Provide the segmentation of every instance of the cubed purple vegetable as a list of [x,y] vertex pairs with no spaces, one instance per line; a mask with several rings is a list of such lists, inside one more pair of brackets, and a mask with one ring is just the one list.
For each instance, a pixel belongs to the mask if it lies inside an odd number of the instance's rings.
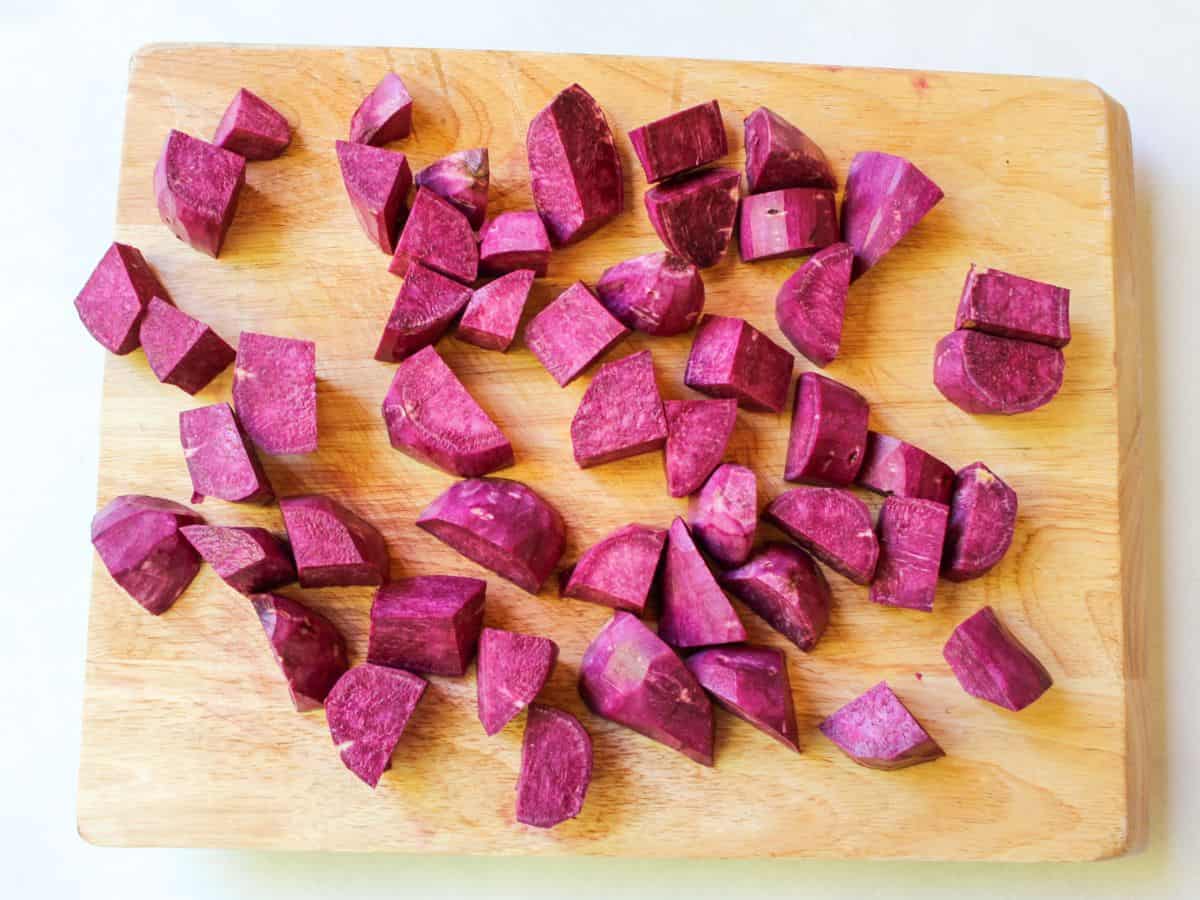
[[519,323],[536,274],[531,270],[518,270],[509,273],[475,290],[458,323],[456,334],[459,339],[483,348],[504,352],[508,350],[515,338]]
[[384,252],[390,255],[394,253],[398,236],[407,211],[407,198],[413,181],[409,163],[405,154],[363,144],[337,141],[336,150],[343,181],[355,216],[365,234]]
[[821,723],[820,730],[856,763],[869,768],[892,770],[932,761],[945,754],[885,682],[881,682],[869,691],[847,704]]
[[575,282],[530,321],[525,330],[525,343],[560,386],[565,386],[581,374],[584,369],[628,334],[629,330],[610,314],[583,282]]
[[415,261],[410,267],[398,293],[375,353],[375,359],[385,362],[398,362],[434,343],[449,330],[458,314],[465,308],[472,296],[471,289]]
[[188,525],[181,529],[184,536],[223,581],[235,590],[246,595],[268,592],[296,581],[297,574],[289,546],[285,541],[264,528],[254,527],[228,527],[201,525]]
[[316,451],[318,446],[316,395],[316,344],[310,341],[285,338],[243,331],[239,337],[232,394],[239,421],[258,449],[271,454],[302,454]]
[[846,490],[831,488],[798,488],[783,493],[768,504],[765,517],[823,563],[857,584],[869,584],[875,572],[879,553],[878,540],[872,527],[870,510],[865,503]]
[[474,281],[478,273],[479,251],[474,232],[464,213],[453,204],[426,188],[419,188],[404,226],[396,243],[395,253],[388,269],[395,275],[406,276],[414,263],[420,263],[464,284]]
[[781,330],[795,348],[816,365],[824,367],[834,360],[839,351],[854,252],[849,244],[839,242],[822,249],[810,258],[784,282],[776,298],[776,320]]
[[1013,711],[1020,711],[1038,699],[1053,683],[1050,674],[1036,658],[999,620],[991,606],[985,606],[957,626],[943,648],[943,655],[966,693]]
[[674,113],[631,130],[628,135],[648,182],[658,182],[711,163],[728,153],[727,136],[718,103],[715,99]]
[[546,683],[557,661],[559,649],[555,642],[547,638],[484,627],[479,640],[477,675],[478,716],[486,734],[495,735],[533,701]]
[[371,524],[329,497],[315,494],[281,498],[279,502],[289,540],[291,544],[301,586],[314,588],[335,586],[380,585],[387,579],[389,570],[388,551],[382,534]]
[[760,411],[780,412],[785,404],[794,362],[792,355],[744,320],[707,314],[701,321],[687,363],[684,381],[689,387],[714,397],[733,397],[743,408]]
[[892,495],[886,498],[880,510],[877,525],[879,548],[878,565],[869,591],[870,601],[884,605],[929,612],[933,607],[949,510],[944,504],[933,501]]
[[968,413],[1012,415],[1032,411],[1050,402],[1062,386],[1065,364],[1064,354],[1060,349],[1033,342],[997,337],[977,331],[957,330],[940,339],[935,349],[934,380],[937,389],[951,402]]
[[596,286],[599,299],[613,315],[627,327],[653,335],[667,336],[686,332],[694,325],[704,306],[705,296],[703,282],[697,267],[680,257],[664,251],[635,257],[606,269]]
[[784,653],[776,648],[749,646],[731,646],[703,650],[689,657],[685,663],[699,683],[720,707],[751,724],[795,752],[799,752],[798,735],[791,688]]
[[653,591],[667,535],[667,531],[635,523],[622,527],[588,548],[574,565],[559,575],[561,596],[580,599],[640,615],[644,614]]
[[1017,493],[982,462],[976,462],[956,472],[941,566],[941,575],[952,581],[964,581],[980,577],[998,564],[1010,547],[1014,534],[1018,505]]
[[736,422],[737,402],[733,398],[700,400],[666,401],[664,406],[667,428],[667,436],[664,452],[664,465],[669,495],[675,497],[688,496],[701,488],[721,461]]
[[759,106],[744,121],[744,137],[748,191],[752,194],[794,187],[816,187],[836,190],[837,182],[827,159],[819,147],[798,128],[768,108]]
[[721,584],[772,627],[805,652],[812,650],[826,629],[830,617],[831,593],[827,581],[811,558],[802,550],[790,544],[773,542],[767,544],[742,566],[724,573],[720,578]]
[[868,436],[869,405],[863,396],[846,385],[814,372],[803,372],[797,382],[790,437],[785,468],[785,480],[832,486],[848,486],[852,484],[863,463]]
[[75,307],[84,326],[99,343],[114,354],[125,355],[137,348],[140,342],[140,328],[152,299],[168,297],[165,289],[138,249],[126,244],[112,243],[75,299]]
[[740,175],[735,169],[715,168],[655,187],[645,193],[644,202],[651,224],[667,249],[701,268],[713,266],[723,258],[732,237],[738,209],[738,190]]
[[703,557],[693,541],[687,525],[681,517],[676,517],[670,528],[662,579],[662,606],[659,623],[659,638],[679,649],[745,641],[746,632],[730,602],[722,591]]
[[289,123],[285,117],[265,101],[245,88],[241,88],[225,111],[213,138],[213,144],[253,161],[274,159],[282,154],[290,142],[291,134]]
[[202,389],[234,361],[236,354],[233,348],[208,326],[184,313],[170,303],[157,296],[150,301],[140,327],[141,341],[148,363],[160,382],[177,386],[192,396]]
[[541,828],[549,828],[580,815],[592,775],[592,746],[590,736],[576,718],[567,712],[535,703],[530,708],[523,740],[520,777],[517,788],[516,817],[519,822]]
[[487,148],[476,148],[451,153],[419,171],[415,180],[417,186],[426,188],[443,197],[462,210],[473,228],[478,229],[482,226],[487,210],[490,179],[489,153]]
[[354,113],[350,122],[349,141],[378,146],[408,137],[411,131],[412,113],[412,99],[403,82],[395,73],[389,71],[364,99]]
[[172,129],[168,137],[153,176],[155,195],[160,218],[176,236],[198,250],[217,258],[236,211],[239,195],[245,181],[246,160],[242,156]]
[[272,652],[284,675],[295,708],[301,713],[321,707],[333,687],[347,670],[349,665],[345,641],[338,629],[327,618],[291,598],[269,593],[258,593],[250,598],[269,642]]
[[728,567],[741,565],[748,559],[753,545],[758,515],[756,478],[752,470],[738,464],[724,463],[716,469],[690,504],[689,517],[691,528],[696,540],[720,565]]
[[967,275],[956,316],[955,328],[976,330],[1002,337],[1031,341],[1058,348],[1066,346],[1070,340],[1069,307],[1070,293],[1068,289],[992,269],[979,270],[972,264]]
[[805,255],[839,242],[835,194],[830,190],[815,188],[788,188],[743,197],[740,204],[739,247],[742,259],[747,262]]
[[881,433],[868,431],[865,455],[856,478],[857,484],[879,494],[930,500],[949,505],[954,482],[954,471],[945,463],[918,447]]
[[582,469],[653,451],[664,446],[667,436],[667,425],[654,373],[651,351],[645,350],[602,365],[585,392],[571,423],[571,437],[575,461]]
[[462,676],[475,655],[484,619],[486,582],[480,579],[445,575],[413,577],[386,583],[376,592],[370,611],[370,627],[367,658],[370,663],[390,666],[416,672],[447,676]]
[[846,182],[842,208],[842,238],[854,248],[853,278],[857,278],[871,268],[907,234],[945,196],[940,188],[914,165],[901,157],[878,152],[859,152],[852,161]]
[[551,253],[551,245],[542,220],[535,211],[511,211],[501,213],[485,222],[480,232],[480,268],[485,273],[500,274],[523,269],[533,270],[539,278],[546,274]]
[[333,742],[347,768],[373,789],[384,772],[391,767],[391,757],[415,708],[427,687],[427,682],[418,676],[402,670],[365,663],[351,668],[338,681],[326,697],[325,706],[326,716]]
[[179,415],[179,426],[182,449],[193,487],[192,503],[199,503],[209,496],[231,502],[268,503],[274,500],[274,492],[267,476],[255,452],[229,404],[219,403],[183,411]]

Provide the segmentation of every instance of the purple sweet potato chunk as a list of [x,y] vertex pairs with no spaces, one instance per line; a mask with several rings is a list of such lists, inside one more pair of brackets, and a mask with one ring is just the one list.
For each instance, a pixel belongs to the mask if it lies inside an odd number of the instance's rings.
[[387,579],[389,570],[388,551],[383,537],[374,526],[329,497],[314,494],[281,498],[279,503],[292,549],[301,586],[314,588],[335,586],[380,585]]
[[193,487],[192,503],[199,503],[209,496],[231,502],[268,503],[274,500],[274,493],[268,478],[255,452],[229,404],[219,403],[183,411],[178,415],[181,444]]
[[1002,337],[1031,341],[1058,348],[1066,346],[1070,340],[1069,307],[1070,290],[1064,288],[992,269],[979,270],[972,264],[967,275],[956,316],[955,328],[976,330]]
[[414,262],[409,268],[388,318],[375,353],[375,359],[385,362],[398,362],[434,343],[449,330],[455,319],[471,299],[472,290],[420,263]]
[[520,823],[548,829],[580,814],[592,776],[592,746],[590,736],[576,718],[567,712],[535,703],[530,708],[523,740],[521,768],[517,789],[516,817]]
[[884,681],[847,704],[821,723],[820,730],[856,763],[865,767],[888,770],[903,768],[937,759],[945,754]]
[[879,553],[878,540],[872,527],[870,510],[865,503],[848,491],[834,488],[799,488],[788,491],[771,501],[765,513],[766,518],[823,563],[857,584],[869,584],[875,572]]
[[201,525],[188,525],[181,529],[186,539],[213,569],[219,577],[238,592],[248,595],[270,591],[296,581],[297,575],[290,548],[285,541],[263,528],[255,527],[228,527]]
[[686,332],[694,325],[704,306],[705,297],[703,281],[697,267],[672,253],[661,251],[632,258],[609,268],[602,275],[595,288],[599,299],[611,313],[627,327],[652,335],[667,336]]
[[739,227],[739,247],[742,259],[747,262],[805,255],[839,242],[835,194],[830,190],[815,188],[788,188],[766,193],[748,195],[741,200]]
[[555,642],[547,638],[485,627],[479,639],[477,674],[478,716],[487,736],[494,735],[533,701],[546,683],[557,661],[559,649]]
[[480,269],[488,274],[500,274],[523,269],[533,270],[539,278],[546,274],[551,252],[551,245],[542,220],[535,211],[512,211],[501,213],[485,222],[480,232]]
[[792,355],[744,320],[707,314],[701,321],[690,352],[685,373],[685,383],[694,389],[714,397],[733,397],[743,408],[760,411],[780,412],[785,404],[794,362]]
[[854,250],[847,243],[835,243],[816,253],[785,281],[776,298],[776,320],[781,330],[795,348],[816,365],[823,367],[833,361],[839,351]]
[[622,527],[588,548],[572,567],[560,574],[560,592],[562,596],[580,599],[641,615],[645,612],[654,587],[667,535],[666,531],[635,523]]
[[419,171],[415,179],[417,187],[424,187],[445,198],[464,212],[473,229],[481,228],[486,215],[490,177],[489,153],[487,148],[475,148],[451,153]]
[[632,614],[617,611],[584,652],[580,671],[579,692],[589,709],[597,715],[623,725],[682,753],[702,765],[713,766],[713,718],[711,705],[703,689],[673,650]]
[[742,566],[724,573],[720,579],[721,584],[772,627],[805,652],[812,650],[826,629],[830,617],[831,595],[828,583],[808,554],[791,544],[773,542],[766,545]]
[[814,372],[803,372],[797,382],[785,472],[785,480],[832,486],[850,486],[863,464],[868,437],[869,404],[858,392],[839,382]]
[[153,175],[155,195],[160,218],[176,236],[198,250],[217,258],[235,213],[240,192],[245,182],[246,158],[178,131],[171,130]]
[[746,640],[746,632],[730,602],[720,588],[706,562],[694,543],[687,525],[681,517],[676,517],[670,528],[662,581],[662,606],[659,623],[659,637],[673,647],[686,648],[738,642]]
[[977,331],[957,330],[943,337],[935,347],[934,382],[939,391],[954,404],[968,413],[1012,415],[1032,411],[1050,402],[1062,386],[1065,364],[1061,349],[1027,341],[997,337]]
[[316,397],[316,344],[310,341],[285,338],[243,331],[239,337],[232,395],[239,421],[257,447],[269,454],[302,454],[316,451],[318,444]]
[[160,382],[177,386],[189,394],[194,395],[206,386],[236,358],[236,351],[208,326],[186,314],[160,297],[153,297],[148,306],[140,327],[140,338],[148,363]]
[[746,156],[746,173],[749,193],[753,194],[794,187],[815,187],[836,190],[837,182],[827,159],[819,147],[799,129],[768,108],[761,106],[744,119],[744,140]]
[[536,273],[531,270],[518,270],[509,273],[475,290],[458,323],[456,334],[459,339],[483,348],[504,352],[508,350],[515,338],[523,310],[528,298]]
[[367,658],[370,663],[390,666],[416,672],[447,676],[462,676],[476,653],[484,618],[486,582],[480,579],[445,575],[432,575],[408,578],[384,584],[376,593],[370,611],[370,627]]
[[949,504],[954,482],[954,471],[943,462],[920,448],[884,434],[868,431],[865,455],[856,477],[857,484],[878,494],[932,500],[945,505]]
[[409,163],[405,154],[363,144],[336,141],[336,150],[344,185],[357,221],[367,237],[384,252],[390,255],[394,253],[401,226],[407,210],[407,197],[413,181]]
[[928,612],[933,608],[949,510],[945,505],[934,501],[890,495],[882,504],[877,523],[879,555],[875,576],[869,591],[870,600],[878,604]]
[[1001,623],[990,606],[985,606],[957,626],[944,646],[943,655],[964,690],[969,694],[1013,711],[1020,711],[1038,699],[1053,683],[1050,674],[1025,646]]
[[732,237],[738,209],[738,187],[741,177],[735,169],[715,168],[655,187],[645,193],[644,202],[651,224],[667,249],[701,268],[713,266],[723,258]]
[[414,263],[420,263],[464,284],[474,281],[478,273],[479,252],[474,232],[464,213],[453,204],[426,188],[419,188],[404,226],[396,243],[395,253],[388,269],[395,275],[406,276]]
[[648,182],[658,182],[711,163],[728,153],[727,136],[718,103],[715,99],[674,113],[631,130],[628,135]]
[[749,646],[732,646],[703,650],[689,657],[685,663],[699,683],[720,707],[751,724],[795,752],[799,752],[798,735],[791,688],[784,653],[776,648]]
[[727,567],[738,566],[748,560],[752,547],[758,518],[756,477],[751,470],[741,465],[726,463],[716,469],[690,504],[689,517],[691,529],[697,542],[720,564]]
[[295,708],[301,712],[319,708],[334,686],[347,670],[349,665],[345,641],[338,629],[325,617],[292,599],[271,593],[258,593],[250,598],[264,630],[275,658],[283,673]]
[[602,365],[585,392],[571,423],[571,437],[575,461],[580,468],[586,468],[653,451],[663,447],[667,438],[667,424],[654,373],[651,351],[645,350]]
[[720,399],[671,401],[664,402],[667,427],[667,436],[664,452],[664,464],[669,495],[675,497],[688,496],[701,488],[722,460],[736,421],[737,401],[731,398]]
[[398,669],[366,663],[351,668],[338,681],[326,697],[325,710],[332,739],[346,767],[373,789],[384,772],[390,768],[392,755],[412,714],[428,684],[420,676]]
[[408,137],[411,131],[412,113],[412,99],[403,82],[395,73],[389,71],[364,99],[354,113],[350,122],[349,141],[378,146]]
[[113,499],[94,516],[91,525],[91,540],[98,554],[116,583],[151,614],[158,615],[168,610],[195,577],[201,565],[200,556],[181,533],[182,526],[202,524],[204,520],[189,508],[167,500],[141,495],[122,495]]
[[1009,549],[1013,538],[1018,507],[1017,493],[982,462],[975,462],[956,473],[940,573],[949,580],[959,582],[980,577],[999,563]]
[[628,334],[629,330],[610,314],[583,282],[575,282],[530,321],[525,329],[525,343],[560,386],[565,386],[581,374],[584,369]]
[[253,161],[274,159],[282,154],[290,142],[291,132],[286,118],[265,101],[245,88],[240,88],[224,113],[213,138],[213,144]]
[[853,278],[858,278],[874,265],[904,237],[944,196],[942,190],[910,162],[900,157],[878,152],[859,152],[852,161],[846,182],[842,208],[842,238],[854,248]]
[[116,355],[127,355],[140,345],[139,330],[151,300],[156,297],[167,298],[167,292],[138,249],[126,244],[112,243],[92,272],[87,282],[74,301],[77,312],[86,329],[103,346]]
[[415,524],[461,554],[535,595],[558,564],[565,546],[565,526],[561,515],[531,488],[519,482],[498,478],[473,478],[454,483],[421,513]]
[[624,187],[621,163],[612,133],[603,111],[593,97],[576,83],[559,93],[532,121],[527,132],[526,144],[535,206],[554,245],[564,245],[581,240],[621,213],[624,207]]

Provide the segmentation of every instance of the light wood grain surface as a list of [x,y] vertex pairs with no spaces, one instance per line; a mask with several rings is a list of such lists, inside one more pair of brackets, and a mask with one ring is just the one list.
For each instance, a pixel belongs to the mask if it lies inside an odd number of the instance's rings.
[[[370,358],[399,284],[353,220],[333,149],[359,99],[389,67],[401,74],[415,99],[414,135],[400,145],[417,169],[453,149],[487,145],[492,156],[492,211],[530,207],[523,134],[530,118],[558,89],[578,80],[606,109],[626,165],[627,212],[592,237],[553,256],[549,276],[536,284],[527,318],[576,278],[593,282],[609,264],[660,247],[640,204],[645,185],[625,133],[680,106],[717,97],[732,137],[728,165],[741,166],[740,119],[761,103],[792,119],[821,144],[842,180],[855,151],[873,148],[909,156],[946,191],[946,199],[884,261],[851,288],[842,354],[827,372],[861,390],[872,403],[872,426],[919,444],[957,467],[982,458],[1018,490],[1022,508],[1012,552],[987,579],[941,586],[932,615],[875,607],[862,589],[834,575],[833,623],[814,653],[803,655],[739,606],[752,640],[784,647],[791,667],[803,752],[797,757],[749,726],[718,712],[716,768],[709,769],[587,712],[574,690],[580,656],[608,612],[546,592],[536,598],[489,576],[488,624],[553,636],[563,655],[543,698],[578,714],[595,739],[596,772],[582,817],[546,833],[515,823],[513,808],[523,717],[490,739],[476,722],[474,677],[434,680],[375,793],[342,768],[320,713],[295,714],[250,605],[205,569],[169,614],[152,618],[115,587],[97,560],[90,617],[78,815],[80,834],[96,844],[523,854],[872,857],[1023,860],[1101,858],[1138,846],[1144,821],[1139,698],[1140,380],[1130,239],[1133,206],[1128,127],[1122,109],[1089,83],[1040,79],[685,60],[417,50],[153,46],[132,60],[116,237],[141,248],[180,305],[233,341],[243,328],[318,341],[320,452],[264,460],[278,493],[329,492],[377,524],[388,538],[394,575],[482,572],[412,525],[417,513],[453,479],[392,451],[378,410],[394,368]],[[581,472],[572,463],[568,424],[590,378],[560,390],[524,348],[501,356],[446,338],[438,349],[514,442],[518,466],[502,474],[531,483],[563,512],[569,527],[566,563],[602,535],[632,519],[665,526],[687,503],[669,498],[657,453]],[[961,282],[971,261],[1071,287],[1073,335],[1063,391],[1046,409],[1010,419],[967,416],[941,398],[931,381],[933,344],[952,327]],[[282,159],[250,165],[240,208],[219,261],[190,250],[157,221],[151,170],[170,127],[209,138],[230,98],[243,85],[269,99],[292,121],[296,138]],[[140,353],[107,362],[98,502],[133,491],[186,500],[191,490],[176,431],[179,410],[229,398],[230,371],[195,398],[157,383]],[[965,695],[940,656],[953,625],[988,602],[1051,670],[1056,686],[1022,714],[1008,713]],[[858,768],[815,730],[822,717],[885,678],[948,753],[935,763],[893,773]],[[772,299],[796,261],[741,264],[735,253],[705,274],[709,312],[743,316],[780,341]],[[789,416],[740,412],[728,458],[754,466],[765,498],[780,493]],[[369,588],[302,592],[346,632],[356,661],[365,654]],[[664,397],[690,396],[681,379],[691,337],[632,336],[608,356],[651,348]],[[281,526],[278,511],[207,501],[199,509],[212,523]]]

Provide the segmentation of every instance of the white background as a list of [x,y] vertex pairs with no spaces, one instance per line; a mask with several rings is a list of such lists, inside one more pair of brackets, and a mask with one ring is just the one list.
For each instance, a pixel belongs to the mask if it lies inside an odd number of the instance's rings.
[[[629,897],[684,893],[696,899],[766,892],[774,896],[1025,896],[1159,897],[1197,895],[1200,807],[1197,704],[1200,592],[1196,591],[1197,511],[1200,291],[1197,287],[1200,125],[1195,58],[1200,48],[1200,15],[1194,2],[1083,0],[1076,2],[853,2],[653,0],[596,3],[444,0],[440,2],[224,2],[57,3],[52,0],[0,0],[0,573],[0,883],[10,897],[389,897]],[[111,237],[128,58],[137,45],[154,41],[230,41],[521,49],[709,57],[1053,75],[1092,79],[1125,105],[1132,123],[1136,169],[1139,300],[1145,309],[1150,578],[1146,604],[1153,789],[1151,848],[1139,856],[1101,864],[1048,866],[763,862],[649,862],[105,850],[88,847],[75,833],[74,809],[90,551],[86,536],[93,505],[102,352],[79,325],[70,302]]]

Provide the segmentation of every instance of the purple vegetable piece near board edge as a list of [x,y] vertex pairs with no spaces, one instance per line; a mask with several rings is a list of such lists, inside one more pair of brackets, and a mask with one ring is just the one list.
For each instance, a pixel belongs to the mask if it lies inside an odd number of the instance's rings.
[[149,365],[160,382],[175,385],[191,395],[197,394],[236,359],[236,351],[208,326],[184,313],[170,303],[156,296],[150,301],[140,327],[141,342]]
[[367,237],[384,252],[390,255],[394,253],[399,233],[407,211],[407,198],[413,181],[409,163],[405,154],[363,144],[336,141],[336,150],[343,182],[357,221]]
[[693,326],[703,309],[705,298],[704,285],[697,266],[669,252],[661,251],[632,258],[605,270],[595,288],[601,303],[626,327],[656,336],[667,336],[685,332]]
[[533,318],[525,328],[525,343],[560,386],[565,386],[575,379],[584,369],[628,334],[629,330],[610,314],[583,282],[575,282]]
[[954,471],[943,462],[920,448],[884,434],[868,431],[865,455],[855,479],[858,485],[879,494],[930,500],[943,504],[949,504],[954,482]]
[[819,147],[798,128],[768,108],[760,106],[744,119],[744,140],[746,156],[746,171],[748,191],[752,194],[794,187],[815,187],[836,190],[837,182],[827,159]]
[[452,152],[416,173],[416,186],[426,188],[443,197],[462,210],[473,228],[480,229],[486,216],[490,179],[489,150],[485,147]]
[[870,768],[892,770],[932,761],[945,754],[885,682],[881,682],[870,690],[844,706],[820,724],[820,730],[857,764]]
[[474,281],[478,274],[479,250],[474,231],[463,212],[447,200],[426,188],[419,188],[395,247],[395,252],[389,267],[391,273],[404,277],[408,275],[412,266],[419,263],[464,284]]
[[711,163],[728,153],[727,137],[718,102],[714,99],[676,112],[628,131],[628,136],[649,183],[658,182]]
[[1008,339],[970,330],[957,330],[942,338],[935,348],[934,383],[943,396],[964,411],[973,414],[996,414],[1011,415],[1033,411],[1050,402],[1062,386],[1065,364],[1063,353],[1060,349],[1028,341]]
[[1020,711],[1038,699],[1053,683],[1050,674],[1025,646],[1001,623],[990,606],[985,606],[957,626],[943,648],[943,655],[966,693],[1012,711]]
[[326,717],[333,742],[347,768],[373,789],[384,772],[391,767],[391,757],[415,708],[427,687],[427,681],[404,670],[364,663],[349,669],[337,682],[327,696],[325,702]]
[[796,349],[817,366],[824,367],[834,360],[839,352],[854,251],[849,244],[838,242],[818,251],[784,282],[776,298],[776,320],[781,330]]
[[349,141],[377,146],[408,137],[411,132],[412,112],[412,99],[402,80],[393,72],[388,72],[364,99],[354,113],[350,122]]
[[805,255],[839,242],[836,201],[833,191],[817,188],[788,188],[766,193],[747,195],[740,200],[739,233],[739,248],[742,260],[748,262]]
[[807,553],[791,544],[772,542],[761,548],[743,565],[720,576],[720,583],[773,628],[806,653],[814,648],[828,625],[831,605],[831,593],[827,581]]
[[886,498],[880,510],[877,525],[879,548],[878,562],[869,593],[870,600],[878,604],[928,612],[932,611],[936,590],[949,509],[940,502],[892,495]]
[[485,222],[480,232],[480,270],[490,274],[501,274],[521,269],[533,270],[539,278],[546,274],[551,253],[551,245],[543,223],[537,213],[532,211],[511,211],[501,213]]
[[183,411],[178,415],[181,445],[193,487],[192,503],[199,503],[209,496],[226,501],[265,504],[274,501],[274,491],[259,459],[229,404],[219,403]]
[[548,679],[557,661],[559,649],[556,643],[548,638],[484,627],[479,639],[477,670],[477,694],[478,716],[486,734],[490,736],[496,734],[534,700]]
[[291,130],[286,118],[265,101],[247,89],[241,87],[224,113],[212,141],[214,145],[238,154],[248,160],[255,161],[274,159],[282,154],[290,142]]
[[675,497],[685,497],[699,490],[722,461],[736,422],[737,402],[733,398],[696,400],[666,401],[664,405],[667,427],[667,437],[664,449],[664,466],[669,495]]
[[138,249],[126,244],[112,243],[93,271],[73,303],[85,328],[101,345],[114,354],[123,355],[130,353],[140,345],[140,328],[152,298],[168,298],[167,292]]
[[394,303],[375,352],[375,359],[384,362],[400,362],[420,350],[434,343],[447,332],[460,312],[466,307],[472,296],[472,290],[420,263],[412,263]]
[[645,350],[605,364],[599,370],[588,387],[572,420],[570,431],[574,458],[579,468],[587,468],[663,448],[667,437],[667,424],[657,385],[650,351]]
[[722,566],[729,567],[741,565],[748,559],[753,545],[758,516],[757,481],[753,471],[741,465],[726,463],[716,469],[690,504],[689,519],[692,532],[697,542]]
[[869,406],[864,397],[848,386],[815,372],[803,372],[797,381],[790,436],[784,476],[786,480],[831,486],[847,486],[852,485],[863,463],[868,436]]
[[286,542],[262,527],[188,525],[181,529],[183,535],[223,581],[235,590],[245,595],[267,592],[297,581],[297,574],[290,549]]
[[682,517],[676,517],[669,531],[662,580],[662,603],[658,634],[663,641],[676,648],[690,648],[745,641],[747,634],[731,603],[722,591],[703,557],[697,548]]
[[789,678],[784,653],[776,648],[749,646],[708,648],[688,657],[686,664],[699,683],[722,708],[749,723],[793,751],[799,752],[798,733]]
[[455,333],[460,340],[487,349],[506,352],[513,343],[536,273],[531,270],[516,270],[475,289],[460,319]]
[[590,735],[571,713],[534,703],[530,708],[523,739],[521,769],[517,787],[516,818],[520,823],[548,829],[580,814],[592,776],[592,747]]
[[588,548],[574,565],[559,574],[560,594],[564,597],[579,599],[640,615],[644,614],[654,589],[667,536],[666,530],[633,523],[616,530]]
[[414,672],[448,676],[462,676],[475,655],[484,618],[486,582],[480,579],[445,575],[430,575],[407,578],[383,584],[376,593],[370,611],[370,627],[367,658],[370,663],[389,666]]
[[710,396],[735,398],[743,408],[760,411],[779,412],[785,407],[794,360],[790,353],[742,319],[707,314],[701,321],[692,345],[685,372],[685,384]]
[[904,237],[944,196],[942,190],[912,163],[900,157],[878,152],[859,152],[853,159],[847,176],[842,208],[842,238],[854,248],[855,257],[852,277],[856,279],[872,267]]
[[794,489],[777,496],[767,507],[765,518],[781,529],[793,540],[823,563],[857,584],[869,584],[875,572],[879,553],[878,539],[872,527],[870,510],[865,503],[847,490],[815,487]]
[[301,712],[319,708],[337,682],[347,670],[349,665],[345,641],[338,629],[327,618],[290,598],[268,593],[259,593],[249,597],[261,623],[275,658],[283,673],[295,708]]
[[655,187],[644,193],[644,204],[652,226],[668,250],[702,268],[713,266],[723,258],[732,239],[738,208],[739,172],[725,168],[715,168]]
[[1001,561],[1012,543],[1018,507],[1017,493],[982,462],[974,462],[956,473],[940,573],[949,580],[960,582],[980,577]]
[[239,336],[232,394],[234,405],[239,421],[257,447],[268,454],[302,454],[316,451],[318,444],[316,397],[316,344],[310,341],[285,338],[243,331]]
[[388,551],[383,537],[375,527],[339,503],[324,495],[311,494],[281,498],[279,504],[293,553],[301,586],[314,588],[337,586],[380,585],[387,579],[389,570]]
[[157,206],[161,219],[177,237],[201,252],[217,257],[236,212],[239,195],[245,181],[246,160],[242,156],[172,129],[154,171],[153,182]]
[[980,270],[972,263],[967,276],[956,315],[955,328],[977,330],[997,336],[1035,342],[1058,348],[1066,346],[1070,340],[1069,307],[1070,291],[1061,287],[988,268]]

